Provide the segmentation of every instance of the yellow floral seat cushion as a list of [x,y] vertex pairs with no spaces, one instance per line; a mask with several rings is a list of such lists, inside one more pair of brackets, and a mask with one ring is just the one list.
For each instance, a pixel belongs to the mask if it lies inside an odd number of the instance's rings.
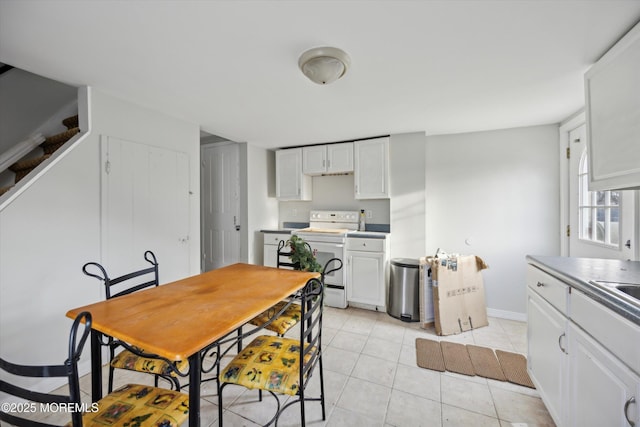
[[[105,427],[143,427],[147,426],[164,427],[178,427],[188,418],[189,408],[189,395],[180,392],[143,385],[129,384],[116,390],[97,402],[97,406],[88,406],[88,410],[83,416],[83,426]],[[72,423],[68,423],[66,427],[71,427]]]
[[[264,328],[280,335],[284,334],[299,322],[301,317],[301,308],[299,304],[293,303],[276,319],[272,323]],[[260,326],[266,323],[287,305],[288,301],[281,301],[251,320],[250,323],[256,326]]]
[[[159,375],[172,376],[176,376],[175,372],[166,361],[160,359],[143,357],[125,349],[114,357],[111,362],[112,368],[125,369],[140,372],[144,372]],[[176,362],[175,367],[182,372],[186,371],[188,367],[188,360],[184,360],[179,362]]]
[[[225,367],[220,376],[221,382],[238,384],[250,389],[261,389],[289,395],[295,395],[299,392],[300,348],[299,340],[273,336],[259,336],[248,345]],[[306,361],[310,358],[310,353],[305,356]]]

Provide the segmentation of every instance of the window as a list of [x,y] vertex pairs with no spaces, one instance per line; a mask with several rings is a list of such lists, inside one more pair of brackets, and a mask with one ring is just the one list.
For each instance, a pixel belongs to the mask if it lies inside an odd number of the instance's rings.
[[579,189],[579,204],[578,208],[580,225],[579,234],[579,238],[586,241],[594,242],[614,247],[619,247],[620,223],[620,197],[621,195],[619,191],[588,191],[588,165],[586,149],[581,157],[578,177]]

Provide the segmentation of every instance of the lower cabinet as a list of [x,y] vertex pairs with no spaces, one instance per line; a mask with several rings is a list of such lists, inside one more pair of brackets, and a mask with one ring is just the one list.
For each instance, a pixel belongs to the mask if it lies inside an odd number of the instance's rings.
[[638,363],[640,359],[640,328],[566,283],[533,266],[529,266],[527,274],[528,346],[528,371],[548,410],[558,427],[640,427],[640,371]]
[[371,309],[386,310],[386,297],[385,299],[387,262],[386,239],[348,238],[346,256],[347,284],[347,299],[350,305]]
[[563,424],[566,392],[567,364],[566,346],[567,342],[567,318],[533,291],[529,289],[528,294],[528,370],[550,414],[559,427]]
[[[613,355],[576,325],[569,323],[569,379],[568,426],[579,427],[600,426],[619,427],[640,426],[640,377],[635,375]],[[633,346],[639,343],[628,343]]]
[[291,237],[290,234],[280,233],[269,233],[263,232],[264,239],[263,256],[263,265],[271,267],[277,267],[277,252],[280,241],[287,241]]

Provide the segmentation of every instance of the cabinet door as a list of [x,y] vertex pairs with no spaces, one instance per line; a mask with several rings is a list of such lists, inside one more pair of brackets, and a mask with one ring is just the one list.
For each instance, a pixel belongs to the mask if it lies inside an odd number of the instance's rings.
[[263,258],[263,265],[271,267],[277,267],[277,251],[278,245],[282,240],[286,241],[290,238],[290,234],[272,233],[263,233],[264,237]]
[[353,150],[353,143],[341,143],[339,144],[333,144],[327,145],[327,173],[345,173],[354,171]]
[[640,127],[637,120],[640,115],[640,97],[637,92],[640,85],[640,22],[620,40],[595,64],[585,73],[585,92],[589,163],[590,190],[604,190],[640,188],[640,151],[637,144],[640,139]]
[[327,168],[327,150],[325,145],[321,145],[317,146],[302,147],[303,166],[302,168],[303,174],[312,175],[319,175],[325,172]]
[[628,427],[632,425],[629,421],[634,422],[636,426],[640,426],[640,407],[638,391],[640,393],[640,378],[632,373],[630,369],[624,365],[607,350],[585,333],[578,327],[571,323],[569,327],[570,368],[569,377],[569,392],[570,400],[569,404],[568,425],[578,427],[600,426],[621,427]]
[[347,301],[385,307],[384,261],[384,254],[377,252],[369,252],[347,251]]
[[276,150],[276,197],[281,200],[311,200],[311,177],[302,175],[302,148],[295,149]]
[[550,414],[558,426],[564,425],[563,410],[565,404],[564,399],[566,387],[566,347],[567,343],[566,334],[567,319],[533,291],[528,289],[528,333],[527,337],[528,343],[528,371],[538,390]]
[[388,182],[388,168],[389,138],[386,137],[354,142],[354,172],[355,194],[355,199],[377,199],[389,197]]

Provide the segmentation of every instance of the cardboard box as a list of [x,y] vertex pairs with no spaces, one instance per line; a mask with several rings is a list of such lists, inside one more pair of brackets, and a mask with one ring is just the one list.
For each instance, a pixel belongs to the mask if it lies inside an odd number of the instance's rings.
[[482,259],[473,255],[466,256],[455,256],[432,258],[425,258],[425,268],[428,263],[431,270],[431,282],[433,289],[433,303],[436,334],[441,335],[451,335],[488,325],[486,310],[485,295],[481,271],[488,267]]

